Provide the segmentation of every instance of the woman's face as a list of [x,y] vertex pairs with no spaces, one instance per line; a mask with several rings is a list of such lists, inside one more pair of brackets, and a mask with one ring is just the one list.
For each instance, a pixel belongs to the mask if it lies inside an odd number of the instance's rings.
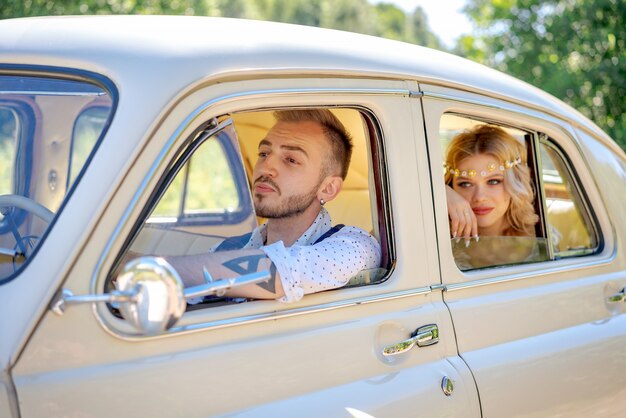
[[[511,199],[504,187],[504,173],[499,170],[501,163],[497,158],[489,154],[477,154],[461,160],[457,167],[461,173],[465,172],[467,174],[454,177],[452,187],[456,191],[469,202],[472,209],[477,218],[478,230],[479,235],[486,236],[500,236],[510,226],[505,218],[505,214],[510,204]],[[489,171],[488,167],[495,167],[494,171]],[[475,176],[468,175],[472,169]],[[483,177],[480,172],[485,173]]]

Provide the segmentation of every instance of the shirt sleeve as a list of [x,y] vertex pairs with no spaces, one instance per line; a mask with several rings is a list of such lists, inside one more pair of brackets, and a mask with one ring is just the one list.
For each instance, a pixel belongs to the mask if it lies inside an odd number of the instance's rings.
[[345,227],[336,233],[319,243],[311,245],[296,245],[286,248],[282,241],[261,248],[275,265],[280,276],[285,294],[280,300],[284,302],[294,302],[299,300],[306,294],[312,293],[344,286],[351,278],[362,270],[380,267],[381,255],[380,246],[376,239],[366,232],[356,227]]

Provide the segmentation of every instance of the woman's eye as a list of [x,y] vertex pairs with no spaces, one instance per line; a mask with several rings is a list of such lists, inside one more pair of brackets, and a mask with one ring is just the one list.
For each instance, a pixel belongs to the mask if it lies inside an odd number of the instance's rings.
[[493,185],[498,185],[502,183],[502,180],[500,179],[490,179],[488,182],[488,184]]
[[462,188],[466,188],[471,187],[471,183],[469,182],[461,182],[457,183],[457,186]]

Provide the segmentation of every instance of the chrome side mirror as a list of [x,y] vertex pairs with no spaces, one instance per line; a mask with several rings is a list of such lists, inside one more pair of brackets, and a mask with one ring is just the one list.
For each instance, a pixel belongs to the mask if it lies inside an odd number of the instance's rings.
[[143,335],[155,334],[167,330],[177,322],[185,311],[186,305],[182,280],[173,267],[162,258],[146,256],[134,259],[127,263],[124,268],[118,276],[116,283],[117,290],[112,292],[98,295],[75,295],[69,290],[65,289],[57,296],[51,305],[51,310],[61,316],[69,305],[100,302],[113,303],[118,305],[123,317],[129,322]]
[[57,295],[50,306],[51,310],[61,316],[69,305],[101,302],[117,304],[123,317],[138,331],[143,335],[157,334],[167,330],[176,324],[186,310],[186,298],[209,295],[222,295],[228,290],[241,286],[267,281],[270,277],[270,273],[266,271],[257,272],[229,279],[213,280],[205,269],[204,276],[207,283],[185,289],[182,280],[176,271],[167,261],[160,257],[144,256],[132,260],[126,264],[117,278],[116,284],[117,290],[109,293],[94,295],[75,295],[70,291],[65,289]]
[[140,257],[127,263],[117,279],[116,286],[120,293],[134,294],[134,300],[130,303],[120,303],[119,308],[124,318],[128,321],[139,331],[144,334],[155,334],[167,330],[177,323],[185,311],[186,307],[186,301],[184,297],[183,282],[174,268],[162,258],[156,257]]

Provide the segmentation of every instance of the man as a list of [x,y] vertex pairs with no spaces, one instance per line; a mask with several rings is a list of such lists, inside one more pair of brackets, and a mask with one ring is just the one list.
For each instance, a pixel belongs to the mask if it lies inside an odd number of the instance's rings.
[[226,296],[259,299],[277,299],[287,302],[298,301],[305,294],[340,287],[361,270],[379,267],[381,256],[380,246],[373,237],[361,229],[349,226],[332,228],[330,216],[323,206],[339,194],[348,170],[352,149],[350,137],[341,123],[328,109],[275,111],[277,122],[260,143],[258,149],[259,157],[253,171],[253,198],[257,215],[268,219],[266,223],[257,228],[234,250],[204,254],[165,258],[177,270],[186,286],[204,284],[203,267],[216,279],[228,278],[268,269],[272,276],[268,282],[237,287],[227,292]]

